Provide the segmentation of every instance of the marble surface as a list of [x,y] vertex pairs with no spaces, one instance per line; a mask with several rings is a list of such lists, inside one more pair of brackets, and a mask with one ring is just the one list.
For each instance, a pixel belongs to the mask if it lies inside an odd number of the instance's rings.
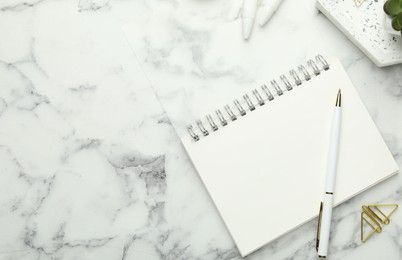
[[[0,259],[241,259],[239,254],[182,147],[178,137],[121,31],[121,26],[136,16],[160,8],[177,9],[184,5],[183,1],[155,1],[94,0],[68,1],[46,0],[2,0],[0,4],[0,195]],[[293,28],[293,33],[306,35],[298,45],[303,57],[324,49],[339,56],[396,160],[402,167],[402,65],[379,69],[351,43],[326,19],[315,11],[314,1],[306,1],[301,19],[288,18],[286,28]],[[402,259],[402,219],[399,210],[394,214],[390,225],[363,245],[360,241],[359,223],[360,205],[368,203],[381,202],[402,203],[401,175],[397,175],[336,208],[334,212],[333,233],[330,250],[332,259]],[[316,259],[315,244],[316,221],[312,221],[251,255],[246,259]],[[256,31],[252,37],[281,30],[271,26]],[[284,1],[277,20],[293,7],[291,1]],[[201,0],[204,5],[214,4],[213,0]],[[233,0],[228,7],[235,8],[239,4]],[[277,54],[273,59],[280,60],[282,56]]]

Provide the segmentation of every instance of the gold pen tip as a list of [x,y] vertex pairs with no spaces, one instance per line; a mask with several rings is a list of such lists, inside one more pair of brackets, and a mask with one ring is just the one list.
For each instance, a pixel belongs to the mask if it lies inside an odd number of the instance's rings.
[[336,102],[335,106],[337,107],[341,107],[341,89],[338,89],[337,98],[336,97]]

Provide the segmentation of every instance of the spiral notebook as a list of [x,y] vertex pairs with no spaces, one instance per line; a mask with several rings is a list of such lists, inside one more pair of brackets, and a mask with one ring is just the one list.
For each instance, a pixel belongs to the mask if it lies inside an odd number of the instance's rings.
[[322,198],[325,176],[331,116],[338,88],[342,88],[342,126],[336,190],[334,203],[337,205],[397,172],[398,167],[338,60],[333,59],[326,70],[318,70],[311,60],[312,72],[307,72],[304,66],[300,67],[301,77],[292,70],[289,76],[282,76],[278,81],[274,80],[270,82],[270,88],[265,85],[250,92],[189,125],[188,134],[181,139],[186,150],[237,244],[242,255],[246,255],[315,217],[318,212],[318,205]]
[[[317,216],[323,192],[331,117],[337,91],[341,87],[343,116],[335,201],[336,205],[367,189],[397,172],[398,167],[338,59],[319,55],[298,66],[294,61],[305,55],[290,47],[286,53],[286,61],[268,59],[274,50],[268,47],[273,41],[269,34],[255,34],[252,42],[247,43],[238,39],[240,23],[221,19],[205,19],[178,10],[162,13],[145,14],[123,28],[126,37],[154,88],[181,140],[183,145],[242,256],[247,255]],[[222,11],[219,7],[227,2],[214,1],[202,12],[212,17],[220,17]],[[279,69],[290,71],[280,75]]]

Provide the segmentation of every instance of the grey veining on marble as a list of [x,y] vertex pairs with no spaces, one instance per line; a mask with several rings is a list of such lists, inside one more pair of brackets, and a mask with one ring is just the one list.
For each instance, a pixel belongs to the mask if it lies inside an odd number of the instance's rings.
[[[0,3],[0,259],[227,259],[240,259],[238,252],[201,182],[191,164],[169,119],[159,103],[150,84],[121,31],[121,25],[139,15],[160,8],[168,10],[186,5],[185,1],[160,1],[82,0],[78,1],[36,0],[5,0]],[[402,82],[401,65],[379,70],[323,17],[315,13],[313,0],[306,3],[306,12],[325,26],[318,27],[306,17],[293,27],[296,33],[303,28],[324,28],[331,52],[342,46],[337,54],[340,58],[399,165],[402,166]],[[402,202],[401,177],[398,175],[343,204],[335,209],[330,259],[378,259],[379,255],[391,260],[402,258],[402,220],[399,209],[381,234],[377,234],[365,244],[361,244],[359,230],[359,213],[361,204],[377,202]],[[315,222],[312,221],[261,249],[246,259],[316,259],[315,246]],[[317,53],[314,46],[309,46],[301,56]],[[197,40],[205,37],[178,29]],[[291,7],[291,1],[283,1],[282,12]],[[266,28],[256,33],[272,32],[273,28]],[[220,16],[220,10],[211,14],[211,18]],[[294,19],[289,19],[287,26],[294,24]]]

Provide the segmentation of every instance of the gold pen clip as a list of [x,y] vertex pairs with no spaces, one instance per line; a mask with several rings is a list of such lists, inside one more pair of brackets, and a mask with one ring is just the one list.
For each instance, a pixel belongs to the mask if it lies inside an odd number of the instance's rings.
[[317,252],[318,252],[320,236],[320,231],[322,215],[323,206],[323,202],[321,202],[320,205],[318,220],[317,230],[316,247]]

